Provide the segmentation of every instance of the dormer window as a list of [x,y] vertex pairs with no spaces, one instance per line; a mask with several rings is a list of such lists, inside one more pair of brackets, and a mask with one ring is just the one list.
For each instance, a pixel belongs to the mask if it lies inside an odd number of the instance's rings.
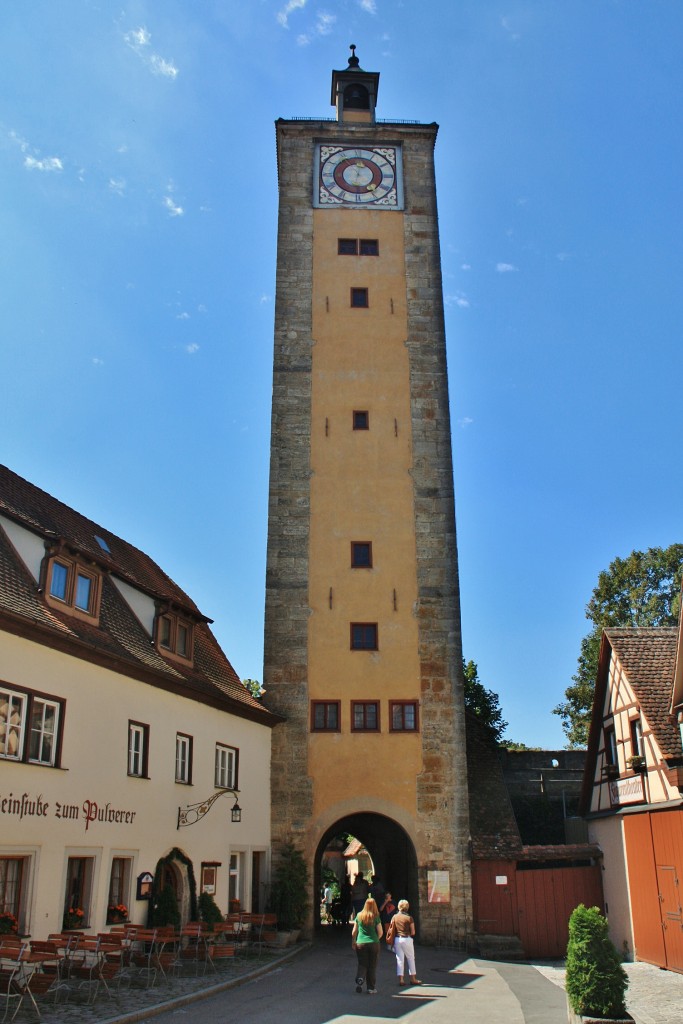
[[75,558],[65,557],[62,552],[50,558],[47,569],[46,600],[52,607],[69,611],[78,616],[96,620],[99,615],[101,575],[95,568],[83,565]]
[[157,644],[162,653],[180,658],[187,661],[191,661],[193,656],[193,627],[190,621],[175,613],[166,611],[158,616],[157,623]]

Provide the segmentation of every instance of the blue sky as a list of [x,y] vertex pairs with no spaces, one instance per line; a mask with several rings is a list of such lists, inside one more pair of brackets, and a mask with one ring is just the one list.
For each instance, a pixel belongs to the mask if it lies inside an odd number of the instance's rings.
[[353,41],[364,69],[381,72],[378,117],[439,122],[436,158],[447,324],[465,656],[478,662],[482,682],[499,693],[511,738],[549,747],[565,744],[559,719],[550,712],[571,680],[586,622],[583,611],[601,568],[633,549],[681,541],[682,480],[677,464],[682,368],[681,210],[683,5],[677,0],[205,0],[98,0],[7,0],[0,13],[0,230],[2,354],[0,457],[9,467],[151,554],[215,622],[216,634],[241,676],[261,679],[277,188],[273,121],[278,117],[328,117],[331,68],[344,68]]

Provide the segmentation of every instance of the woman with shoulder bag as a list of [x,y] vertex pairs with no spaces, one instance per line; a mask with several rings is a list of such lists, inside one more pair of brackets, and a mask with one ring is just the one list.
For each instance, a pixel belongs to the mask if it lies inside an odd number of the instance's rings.
[[387,935],[387,942],[392,931],[394,932],[393,943],[396,960],[398,981],[400,986],[405,986],[404,975],[405,965],[407,964],[411,984],[416,985],[423,984],[416,976],[414,945],[415,927],[413,918],[408,914],[409,904],[407,900],[400,900],[398,904],[398,913],[392,918]]
[[375,901],[372,897],[368,897],[361,912],[355,918],[352,935],[352,947],[356,950],[357,962],[356,993],[362,992],[363,984],[366,981],[368,994],[377,994],[376,975],[378,957],[383,930],[378,909]]

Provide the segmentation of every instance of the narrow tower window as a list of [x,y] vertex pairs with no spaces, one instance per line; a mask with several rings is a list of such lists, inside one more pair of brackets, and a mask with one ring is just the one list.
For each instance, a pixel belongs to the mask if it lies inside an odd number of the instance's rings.
[[368,308],[369,304],[368,289],[359,287],[351,287],[351,308]]
[[354,410],[353,415],[353,430],[369,430],[369,413],[365,410]]

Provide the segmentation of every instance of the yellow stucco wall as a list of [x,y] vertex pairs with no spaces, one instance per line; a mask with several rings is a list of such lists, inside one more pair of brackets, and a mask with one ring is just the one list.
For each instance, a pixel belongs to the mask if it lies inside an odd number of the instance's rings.
[[[405,552],[415,552],[409,381],[403,227],[403,215],[392,211],[328,209],[314,211],[313,276],[313,363],[311,445],[311,483],[309,667],[309,698],[341,701],[341,732],[310,735],[308,775],[314,780],[314,817],[318,817],[343,797],[355,796],[355,810],[362,809],[368,771],[373,775],[373,810],[381,804],[398,818],[415,814],[415,778],[420,769],[420,735],[389,732],[389,700],[419,700],[418,630],[413,611],[417,593],[415,558],[406,559]],[[351,700],[380,701],[380,733],[351,733]],[[379,652],[350,651],[350,622],[378,622]],[[380,256],[338,256],[338,238],[378,239]],[[373,568],[350,569],[353,541],[372,541]],[[351,308],[350,288],[368,288],[369,308]],[[369,411],[369,430],[352,430],[352,410]]]

